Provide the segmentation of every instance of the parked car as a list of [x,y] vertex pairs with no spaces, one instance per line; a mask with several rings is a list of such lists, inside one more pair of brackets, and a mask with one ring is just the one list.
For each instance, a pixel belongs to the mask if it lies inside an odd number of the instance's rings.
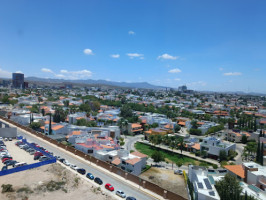
[[114,187],[109,183],[108,182],[105,186],[106,189],[110,191],[114,191]]
[[1,170],[2,171],[7,170],[9,168],[7,166],[3,166]]
[[4,164],[7,166],[13,166],[17,163],[19,162],[13,160],[9,160]]
[[125,199],[127,200],[138,200],[136,198],[132,197],[130,197],[130,196]]
[[87,173],[86,177],[92,180],[94,179],[94,177],[91,173]]
[[83,175],[86,174],[86,170],[82,168],[78,168],[80,169],[77,169],[77,172]]
[[65,160],[64,158],[60,158],[59,160],[62,164]]
[[40,152],[35,152],[34,155],[34,160],[37,160],[42,156],[44,155]]
[[29,148],[25,150],[27,151],[25,152],[29,152],[35,149],[32,148]]
[[37,151],[33,150],[28,153],[31,155],[35,155],[33,154]]
[[104,184],[103,183],[101,179],[97,177],[94,179],[94,183],[95,182],[100,185]]
[[7,140],[11,141],[14,139],[10,138]]
[[39,161],[46,161],[50,159],[50,158],[45,156],[41,156],[39,159]]
[[70,163],[66,160],[64,160],[63,163],[64,164],[67,166],[70,166]]
[[27,165],[28,164],[24,162],[21,162],[19,163],[14,164],[13,168],[14,167],[19,167]]
[[8,141],[8,138],[4,138],[4,141]]
[[79,169],[78,168],[76,165],[72,164],[70,164],[70,168],[75,170]]
[[121,196],[119,197],[125,198],[126,196],[124,192],[120,190],[117,190],[116,193],[116,195]]
[[3,139],[4,138],[0,137],[0,141],[3,141]]
[[183,171],[181,170],[174,170],[174,174],[183,175]]
[[4,162],[8,160],[13,160],[11,158],[7,157],[6,157],[2,159],[2,163],[6,163]]

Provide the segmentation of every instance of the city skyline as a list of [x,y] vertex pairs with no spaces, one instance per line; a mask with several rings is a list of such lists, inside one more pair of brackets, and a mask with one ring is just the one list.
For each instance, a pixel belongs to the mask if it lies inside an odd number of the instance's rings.
[[63,6],[58,2],[38,2],[14,1],[17,3],[2,2],[0,8],[0,73],[0,77],[11,78],[11,72],[23,72],[26,77],[32,76],[45,78],[76,79],[99,79],[122,82],[147,82],[151,84],[176,88],[184,84],[194,90],[261,92],[266,94],[266,82],[264,76],[266,72],[264,53],[266,49],[266,40],[264,36],[266,29],[263,25],[266,15],[264,11],[265,2],[259,1],[255,4],[248,1],[229,1],[217,2],[209,1],[195,2],[151,1],[144,2],[140,1],[86,2],[81,1],[77,4],[66,1]]

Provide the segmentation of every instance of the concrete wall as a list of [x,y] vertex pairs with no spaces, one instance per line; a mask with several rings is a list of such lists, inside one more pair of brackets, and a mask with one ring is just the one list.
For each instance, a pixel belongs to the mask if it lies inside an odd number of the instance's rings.
[[17,128],[0,128],[0,137],[7,138],[11,137],[12,138],[18,137],[17,136]]

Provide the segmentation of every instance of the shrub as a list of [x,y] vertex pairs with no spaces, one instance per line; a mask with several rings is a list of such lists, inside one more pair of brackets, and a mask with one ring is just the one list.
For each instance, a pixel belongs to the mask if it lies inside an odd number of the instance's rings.
[[218,168],[217,164],[213,164],[213,168],[216,169]]
[[3,184],[1,185],[2,189],[2,193],[11,192],[13,192],[15,190],[13,189],[11,184]]

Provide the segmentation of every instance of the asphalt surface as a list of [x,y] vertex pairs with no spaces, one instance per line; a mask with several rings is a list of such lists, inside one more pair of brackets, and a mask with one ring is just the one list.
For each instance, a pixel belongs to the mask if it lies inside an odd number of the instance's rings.
[[[104,172],[96,167],[89,165],[85,162],[83,162],[77,158],[66,153],[58,148],[55,147],[44,142],[29,134],[27,134],[23,132],[18,129],[18,135],[20,135],[26,138],[29,142],[33,142],[36,143],[45,148],[49,151],[53,152],[55,156],[60,156],[61,158],[65,158],[68,162],[86,170],[86,173],[90,172],[95,176],[93,177],[98,177],[103,180],[102,190],[107,192],[110,193],[115,193],[116,190],[123,190],[127,197],[128,196],[132,196],[139,200],[148,200],[157,199],[153,197],[130,185],[129,185],[121,180],[104,173]],[[115,189],[115,191],[114,192],[110,192],[105,189],[104,186],[107,182],[108,183],[112,184]],[[87,180],[90,181],[92,180]]]

